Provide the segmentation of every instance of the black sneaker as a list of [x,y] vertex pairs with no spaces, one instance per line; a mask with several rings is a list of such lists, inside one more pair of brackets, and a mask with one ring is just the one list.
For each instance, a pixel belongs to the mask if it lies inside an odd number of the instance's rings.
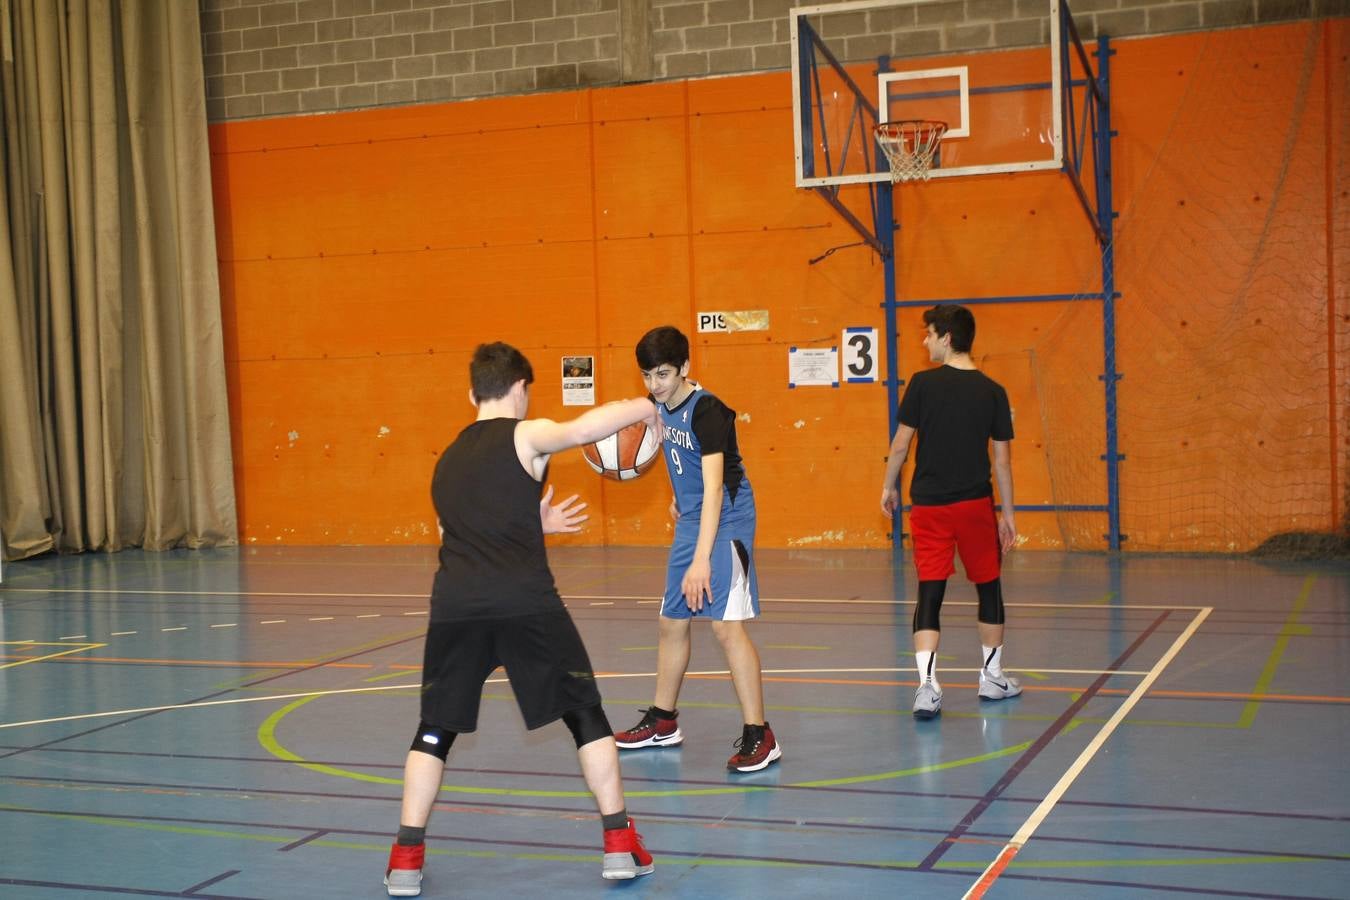
[[751,772],[762,770],[782,757],[781,746],[777,741],[769,724],[765,721],[764,726],[744,725],[742,737],[733,743],[737,751],[728,761],[727,768],[732,771]]

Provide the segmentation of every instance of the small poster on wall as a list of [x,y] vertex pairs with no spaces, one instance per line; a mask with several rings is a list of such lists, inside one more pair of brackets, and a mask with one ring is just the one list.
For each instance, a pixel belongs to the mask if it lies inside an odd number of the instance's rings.
[[838,387],[839,383],[838,348],[807,348],[789,347],[789,388],[812,385]]
[[595,402],[594,377],[594,356],[564,356],[561,361],[562,367],[562,393],[564,406],[593,406]]

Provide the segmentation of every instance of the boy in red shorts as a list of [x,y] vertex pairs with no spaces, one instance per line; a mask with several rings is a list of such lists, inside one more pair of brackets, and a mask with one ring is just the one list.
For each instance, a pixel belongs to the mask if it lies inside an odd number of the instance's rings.
[[[890,518],[900,503],[897,480],[916,432],[920,437],[910,493],[912,504],[910,524],[920,585],[913,622],[915,652],[920,679],[913,707],[914,717],[927,720],[940,714],[942,694],[934,666],[941,632],[939,616],[948,578],[954,573],[953,554],[959,552],[969,580],[976,585],[979,603],[978,626],[983,658],[978,691],[981,700],[1000,700],[1021,694],[1021,684],[1001,670],[1005,613],[1000,580],[1002,555],[1016,542],[1010,452],[1013,430],[1008,394],[999,384],[977,370],[970,356],[976,325],[971,311],[956,305],[938,305],[924,312],[926,350],[939,368],[917,372],[907,386],[899,408],[899,422],[888,460],[881,499],[882,511]],[[989,449],[993,445],[993,472],[1001,502],[1001,514],[995,516]]]

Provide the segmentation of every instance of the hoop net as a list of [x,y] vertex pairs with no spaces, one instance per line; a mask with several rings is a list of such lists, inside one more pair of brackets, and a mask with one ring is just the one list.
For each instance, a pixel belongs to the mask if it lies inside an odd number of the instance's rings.
[[905,120],[878,124],[874,129],[875,139],[888,159],[892,183],[906,182],[929,179],[932,162],[947,127],[945,122],[930,120]]

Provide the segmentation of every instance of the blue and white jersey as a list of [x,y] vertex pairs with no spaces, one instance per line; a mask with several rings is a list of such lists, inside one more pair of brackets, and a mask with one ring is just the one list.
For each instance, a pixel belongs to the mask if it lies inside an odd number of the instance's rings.
[[753,529],[755,511],[753,498],[738,449],[735,428],[735,412],[698,385],[690,382],[694,389],[676,408],[669,409],[663,404],[658,404],[662,427],[662,448],[680,516],[677,535],[691,527],[696,538],[704,493],[702,458],[705,454],[722,453],[724,458],[722,511],[719,520],[719,530],[748,524]]

